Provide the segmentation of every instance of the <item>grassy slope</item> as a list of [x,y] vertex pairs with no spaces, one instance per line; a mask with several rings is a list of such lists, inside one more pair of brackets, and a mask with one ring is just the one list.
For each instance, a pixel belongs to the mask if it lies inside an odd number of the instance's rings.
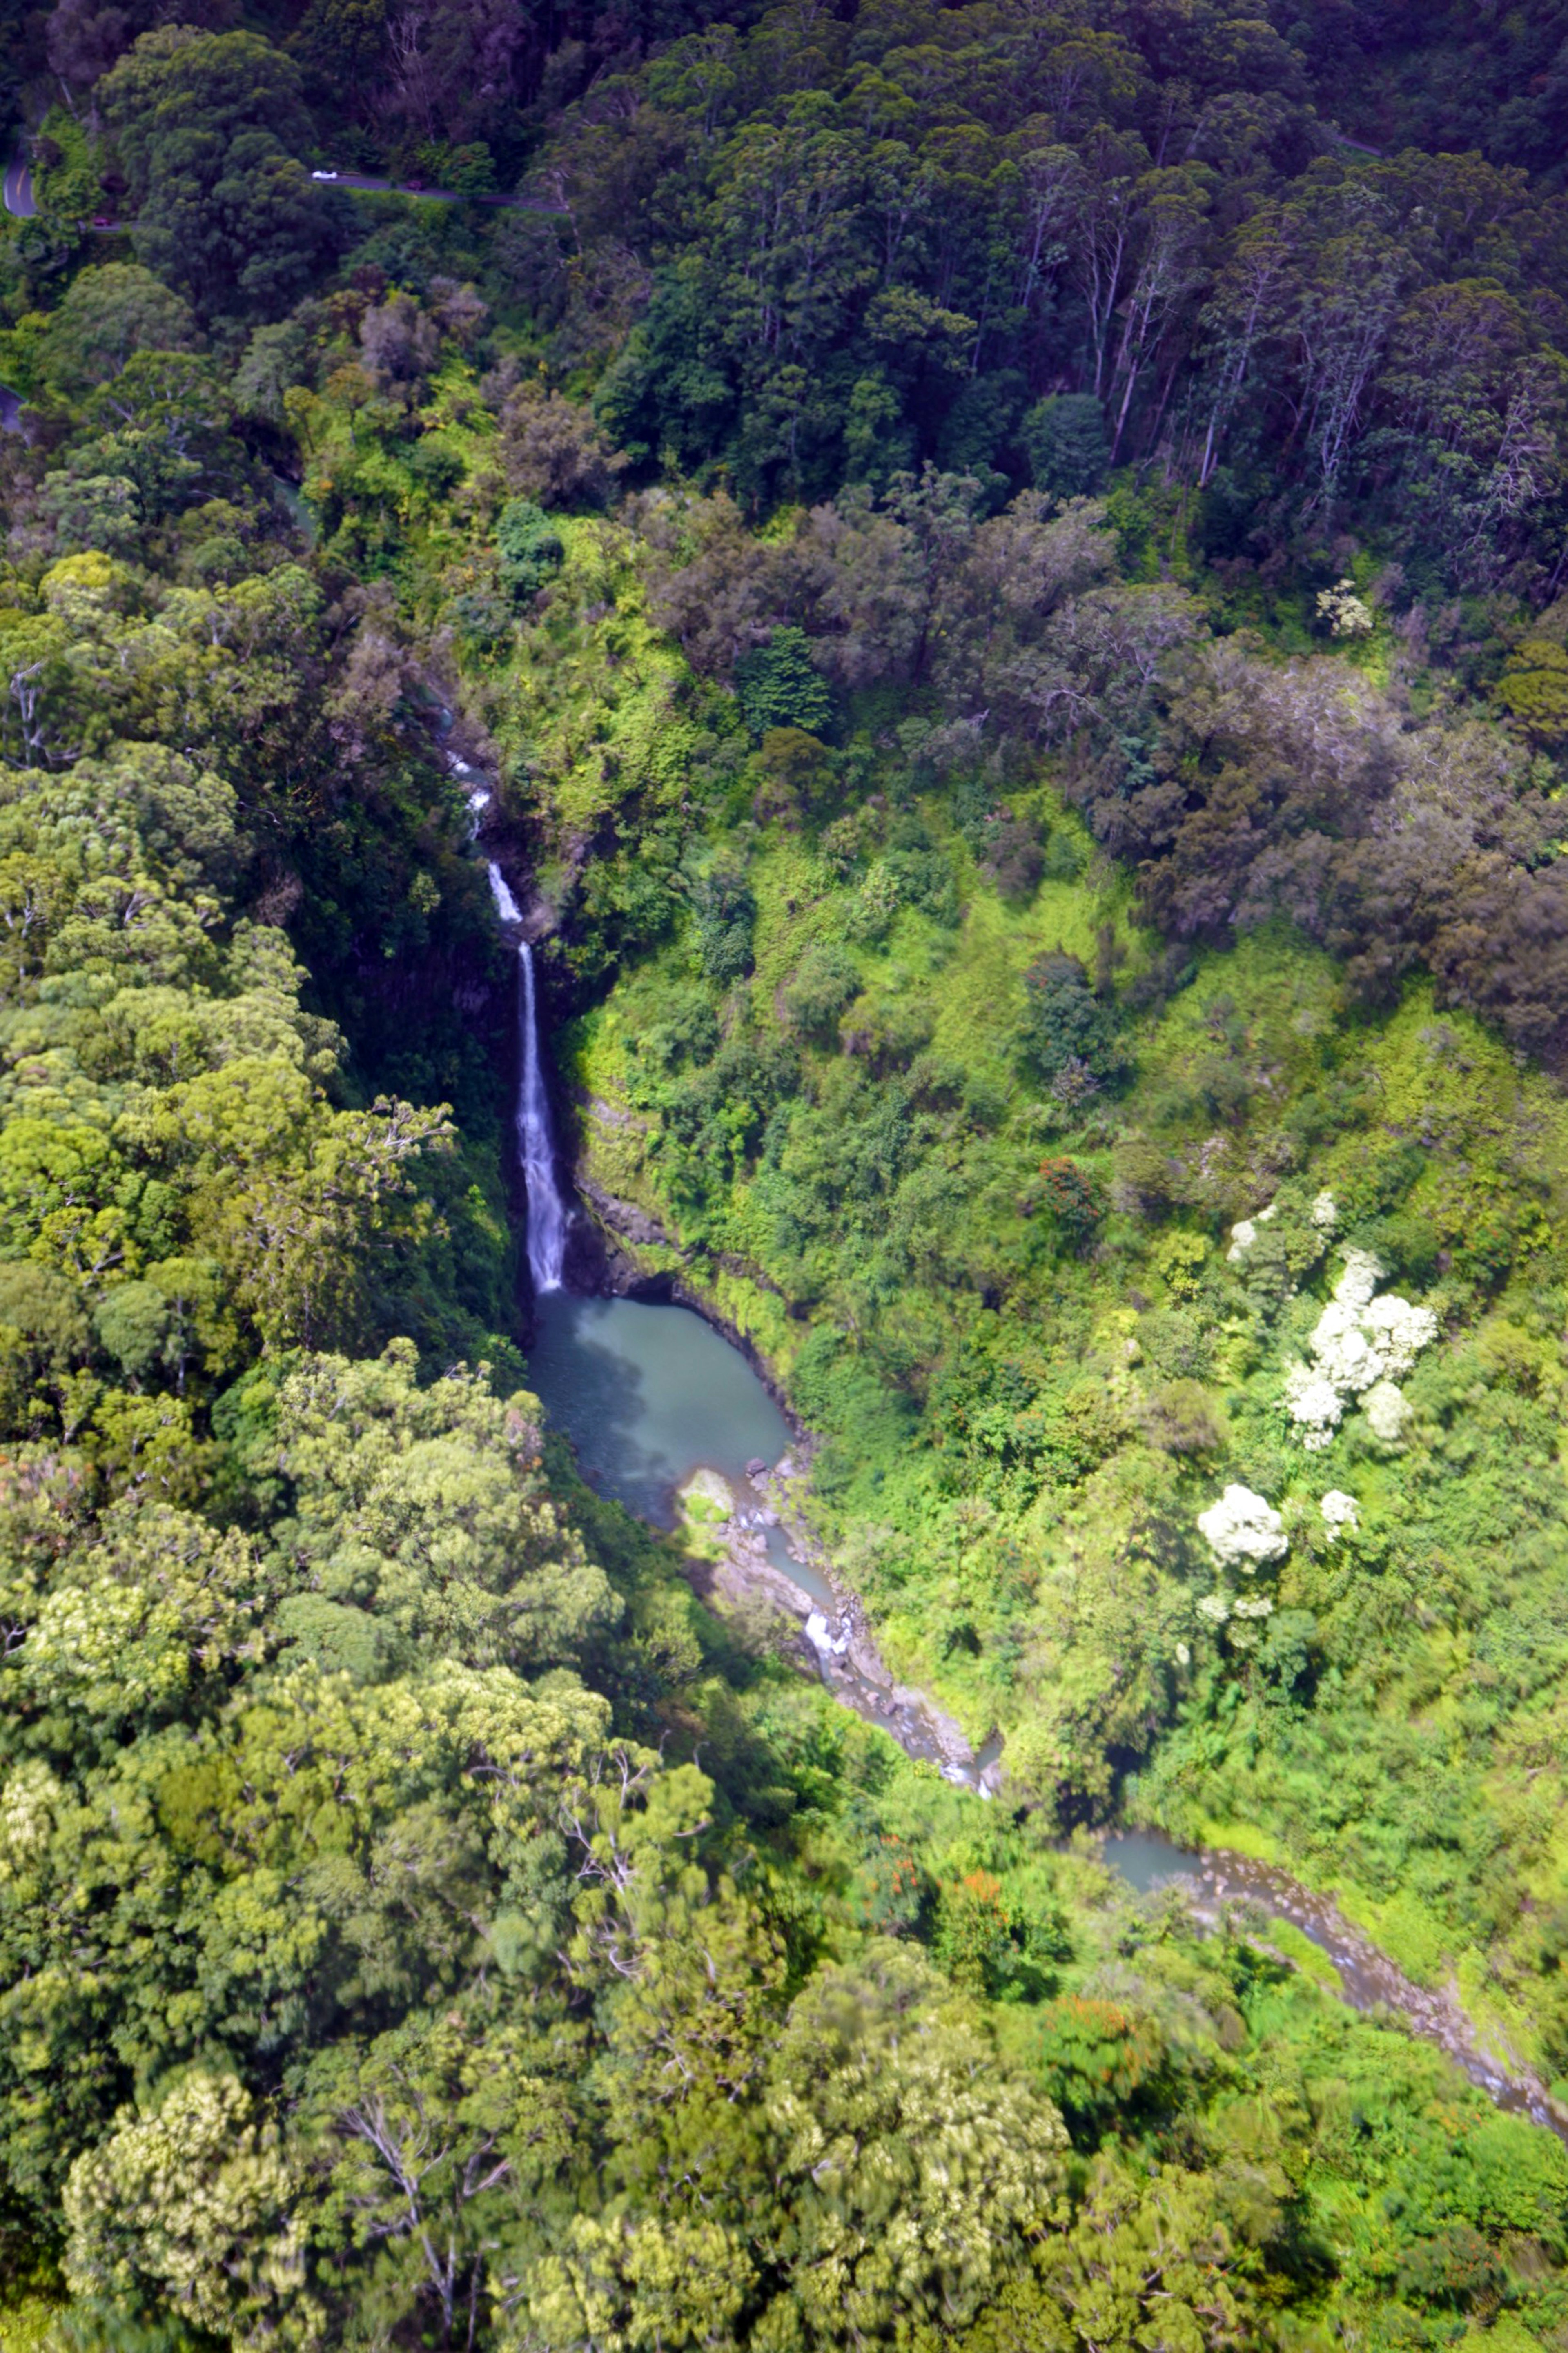
[[[1420,986],[1384,1020],[1351,1018],[1327,959],[1275,937],[1205,962],[1191,987],[1132,1030],[1139,1075],[1110,1112],[1061,1135],[1021,1082],[995,1134],[976,1135],[952,1116],[888,1206],[890,1217],[939,1166],[953,1176],[935,1253],[913,1260],[881,1316],[939,1363],[964,1348],[1016,1366],[1079,1429],[1081,1476],[1020,1456],[992,1430],[979,1449],[944,1430],[927,1394],[921,1420],[878,1413],[847,1375],[813,1392],[836,1442],[830,1519],[897,1669],[930,1685],[980,1735],[1000,1722],[1020,1774],[1109,1798],[1093,1759],[1107,1739],[1132,1762],[1156,1718],[1179,1725],[1142,1796],[1179,1830],[1204,1829],[1344,1885],[1350,1905],[1413,1967],[1434,1977],[1458,1957],[1472,1997],[1504,2013],[1518,2042],[1534,2043],[1533,1928],[1514,1894],[1549,1910],[1568,1892],[1559,1820],[1563,1791],[1552,1664],[1563,1654],[1556,1567],[1563,1501],[1555,1440],[1565,1113],[1558,1093],[1468,1021],[1438,1015]],[[684,1209],[641,1047],[665,992],[690,982],[676,942],[621,981],[563,1040],[577,1085],[616,1116],[584,1123],[590,1174],[662,1219],[685,1250],[685,1272],[788,1376],[818,1321],[798,1316],[799,1265],[778,1248],[754,1176]],[[1342,1208],[1342,1232],[1379,1248],[1396,1285],[1436,1312],[1445,1335],[1406,1386],[1418,1418],[1404,1450],[1382,1448],[1358,1419],[1324,1455],[1304,1453],[1279,1405],[1284,1363],[1316,1322],[1338,1261],[1320,1254],[1294,1300],[1224,1261],[1229,1217],[1282,1194],[1302,1250],[1307,1200],[1325,1187]],[[1045,945],[1085,948],[1114,906],[1087,885],[1047,887],[1019,912],[973,884],[962,932],[941,948],[935,1048],[1003,1074],[1023,967]],[[1294,1529],[1275,1609],[1312,1615],[1320,1663],[1293,1691],[1229,1639],[1222,1655],[1193,1609],[1212,1581],[1194,1518],[1232,1478],[1268,1496]],[[1027,1182],[1043,1134],[1115,1187],[1119,1141],[1141,1136],[1197,1176],[1173,1216],[1112,1215],[1092,1261],[1032,1250]],[[769,840],[748,867],[760,906],[752,1012],[773,1022],[780,984],[835,904],[802,843]],[[904,917],[886,953],[859,958],[868,991],[920,987],[934,944],[919,918]],[[1210,1107],[1216,1030],[1252,1088],[1243,1116],[1217,1122]],[[1213,1434],[1188,1447],[1160,1429],[1161,1398],[1196,1390]],[[1331,1546],[1315,1504],[1330,1485],[1349,1486],[1362,1507],[1358,1536]]]

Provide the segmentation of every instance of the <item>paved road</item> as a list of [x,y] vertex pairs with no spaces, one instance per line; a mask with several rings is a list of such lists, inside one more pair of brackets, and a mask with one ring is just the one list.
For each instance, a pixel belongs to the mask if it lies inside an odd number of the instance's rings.
[[[468,199],[459,192],[443,189],[422,188],[367,175],[344,173],[332,184],[354,193],[392,193],[421,195],[436,201],[457,203],[471,200],[493,208],[522,209],[553,215],[564,215],[566,207],[542,200],[505,194],[487,194]],[[37,208],[34,198],[31,166],[18,155],[6,165],[4,183],[4,199],[6,211],[19,217],[35,217]]]
[[566,206],[543,200],[500,193],[490,193],[467,197],[461,192],[426,187],[352,173],[342,173],[333,184],[353,193],[390,193],[416,195],[437,201],[458,203],[468,201],[494,208],[523,209],[552,215],[565,215]]
[[33,194],[31,167],[20,155],[16,155],[6,165],[4,181],[4,201],[6,211],[18,217],[34,217],[37,212]]
[[1330,137],[1336,144],[1373,157],[1382,159],[1384,150],[1350,137],[1331,125],[1327,126]]

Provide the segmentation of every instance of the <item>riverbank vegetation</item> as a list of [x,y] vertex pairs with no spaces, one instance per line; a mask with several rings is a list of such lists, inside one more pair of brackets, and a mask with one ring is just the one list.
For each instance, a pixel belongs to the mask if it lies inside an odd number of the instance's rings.
[[[41,209],[0,242],[0,375],[22,405],[0,445],[0,2343],[75,2346],[906,2348],[1552,2346],[1568,2341],[1568,2158],[1393,2027],[1348,2016],[1291,1931],[1127,1890],[1095,1859],[1094,1829],[1127,1816],[1287,1863],[1561,2091],[1568,2083],[1562,1701],[1568,906],[1562,886],[1568,216],[1554,185],[1557,82],[1529,10],[1491,30],[1353,24],[1377,70],[1350,78],[1333,10],[795,8],[701,17],[279,7],[174,25],[59,4],[14,19]],[[692,1594],[678,1549],[588,1492],[528,1392],[508,1143],[511,975],[437,728],[495,780],[486,837],[531,904],[583,1197],[639,1273],[672,1278],[756,1347],[815,1440],[810,1511],[896,1670],[1005,1748],[1001,1802],[949,1788]],[[1449,131],[1457,42],[1528,94]],[[310,178],[348,165],[425,177],[442,199],[358,195]]]

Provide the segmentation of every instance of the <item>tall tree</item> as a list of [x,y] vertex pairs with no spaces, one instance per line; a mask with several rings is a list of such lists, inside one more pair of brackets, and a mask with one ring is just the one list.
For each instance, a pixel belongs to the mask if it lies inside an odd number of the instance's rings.
[[158,275],[184,292],[201,313],[273,313],[286,308],[335,249],[339,227],[327,195],[314,186],[296,154],[310,137],[298,69],[262,37],[249,33],[208,34],[177,24],[145,33],[100,85],[99,97],[124,169],[136,216],[134,236],[139,254]]

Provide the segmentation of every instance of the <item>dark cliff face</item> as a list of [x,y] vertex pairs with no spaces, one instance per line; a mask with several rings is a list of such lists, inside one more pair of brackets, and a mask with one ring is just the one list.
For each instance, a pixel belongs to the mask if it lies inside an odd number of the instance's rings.
[[477,1141],[500,1140],[515,1085],[516,1044],[511,959],[493,931],[467,923],[433,928],[424,944],[388,956],[368,934],[355,937],[347,959],[326,976],[322,1008],[340,1022],[349,1040],[351,1080],[369,1094],[393,1090],[416,1102],[450,1103],[467,1135]]

